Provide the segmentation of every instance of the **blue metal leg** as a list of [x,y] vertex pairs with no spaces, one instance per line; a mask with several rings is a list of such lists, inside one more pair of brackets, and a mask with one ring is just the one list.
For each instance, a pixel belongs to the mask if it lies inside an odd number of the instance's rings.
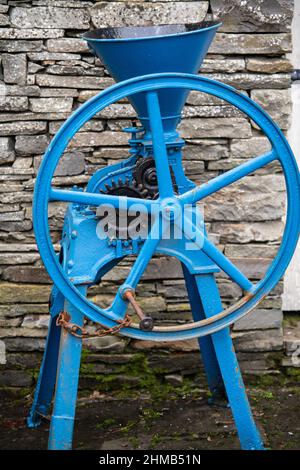
[[[61,334],[58,365],[55,396],[49,436],[48,449],[53,450],[68,450],[72,448],[72,442],[77,394],[82,344],[82,339],[74,336],[63,330]],[[68,312],[70,316],[70,322],[75,323],[81,327],[83,324],[83,316],[73,305],[66,301],[64,310]],[[81,286],[79,288],[82,293],[86,293],[86,288]]]
[[[209,387],[212,394],[212,399],[218,398],[226,396],[226,394],[222,377],[211,336],[203,336],[198,339],[200,350]],[[190,274],[186,267],[182,262],[182,267],[191,308],[194,321],[198,321],[205,318],[205,314],[203,308],[196,281],[195,280],[195,276]]]
[[[247,450],[264,450],[262,439],[254,421],[251,409],[249,404],[239,366],[234,349],[230,334],[229,327],[222,330],[211,335],[212,340],[223,379],[229,401],[236,426],[242,449]],[[196,275],[195,278],[206,318],[214,315],[222,310],[221,302],[216,282],[212,274],[207,274],[203,275]]]
[[40,369],[39,377],[37,383],[33,402],[27,421],[28,427],[33,428],[37,427],[41,424],[42,416],[48,415],[48,410],[50,406],[53,395],[56,377],[60,335],[60,327],[56,327],[56,320],[57,316],[64,306],[64,297],[54,285],[52,292],[52,303],[50,307],[50,312],[51,316],[46,344],[42,363]]

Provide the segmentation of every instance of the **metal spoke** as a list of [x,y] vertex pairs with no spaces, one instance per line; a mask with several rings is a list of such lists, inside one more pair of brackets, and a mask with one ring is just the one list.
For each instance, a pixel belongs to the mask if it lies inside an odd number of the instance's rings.
[[123,296],[126,291],[130,290],[134,291],[148,264],[152,257],[161,238],[160,229],[160,217],[158,216],[153,225],[148,236],[143,245],[135,261],[127,278],[118,291],[114,299],[112,304],[107,311],[118,311],[121,319],[123,318],[126,312],[127,308],[127,302],[124,301]]
[[98,206],[106,204],[118,208],[122,207],[129,209],[133,205],[138,204],[139,211],[142,212],[148,213],[156,202],[150,200],[113,195],[100,194],[85,192],[71,190],[67,190],[53,189],[50,190],[50,194],[49,201],[61,201],[70,202],[89,205]]
[[273,161],[278,157],[273,149],[267,153],[254,158],[214,178],[208,182],[182,194],[179,198],[183,204],[192,204],[210,195],[248,175]]
[[254,286],[249,280],[229,259],[206,237],[204,237],[204,241],[202,249],[204,253],[222,269],[231,279],[241,287],[244,291],[249,292],[253,289]]
[[147,266],[152,257],[155,250],[160,240],[159,233],[159,216],[153,225],[153,226],[139,253],[124,284],[129,286],[134,289],[137,285]]
[[244,291],[249,292],[255,287],[248,279],[226,256],[209,240],[204,232],[200,232],[200,230],[186,215],[184,218],[184,231],[185,235],[191,238],[191,234],[196,234],[195,238],[195,242],[202,251],[215,263],[236,283],[241,287]]
[[146,96],[149,117],[152,136],[154,154],[160,198],[170,197],[174,194],[168,158],[164,136],[162,120],[157,92],[148,92]]

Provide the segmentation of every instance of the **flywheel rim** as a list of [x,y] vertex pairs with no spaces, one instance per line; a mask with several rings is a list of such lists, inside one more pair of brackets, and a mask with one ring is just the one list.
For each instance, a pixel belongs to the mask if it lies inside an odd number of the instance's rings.
[[185,88],[214,95],[228,102],[242,111],[251,119],[256,122],[268,138],[277,153],[277,158],[281,164],[285,178],[287,194],[287,216],[281,244],[275,257],[262,280],[255,284],[253,292],[244,297],[227,309],[214,316],[197,322],[167,327],[156,327],[150,332],[141,331],[136,323],[122,330],[122,334],[129,337],[159,341],[172,341],[198,337],[213,333],[233,323],[251,310],[268,294],[281,278],[290,261],[296,247],[299,235],[300,215],[300,183],[299,172],[295,158],[282,132],[267,114],[252,100],[231,87],[204,77],[186,74],[167,73],[137,77],[115,85],[101,92],[76,110],[60,129],[50,144],[41,165],[35,186],[33,219],[36,237],[41,256],[48,272],[57,287],[69,301],[75,305],[84,315],[94,321],[99,321],[110,327],[116,323],[116,317],[112,311],[102,309],[85,298],[68,279],[58,263],[51,241],[48,223],[48,207],[52,178],[59,160],[68,143],[78,130],[95,114],[114,102],[131,94],[164,88]]

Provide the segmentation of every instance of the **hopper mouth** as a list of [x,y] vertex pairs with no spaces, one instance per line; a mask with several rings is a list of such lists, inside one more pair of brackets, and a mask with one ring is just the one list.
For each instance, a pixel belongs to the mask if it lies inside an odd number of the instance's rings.
[[160,38],[164,36],[177,36],[183,34],[198,32],[202,30],[208,30],[222,24],[218,21],[203,21],[203,22],[184,24],[166,24],[154,26],[150,26],[146,25],[138,26],[109,27],[96,29],[85,33],[82,37],[88,41],[103,41],[107,40],[111,41],[124,40],[136,40],[149,38],[154,39],[155,37]]
[[[91,50],[100,60],[112,77],[118,82],[141,76],[157,73],[185,73],[196,74],[200,68],[209,47],[221,23],[217,21],[204,21],[199,23],[181,24],[165,24],[154,26],[147,25],[133,26],[108,27],[92,30],[83,35]],[[175,133],[175,128],[180,120],[181,112],[188,94],[188,90],[166,88],[158,91],[164,133]],[[145,130],[150,131],[148,115],[148,108],[145,98],[145,93],[140,92],[128,97],[135,110]]]

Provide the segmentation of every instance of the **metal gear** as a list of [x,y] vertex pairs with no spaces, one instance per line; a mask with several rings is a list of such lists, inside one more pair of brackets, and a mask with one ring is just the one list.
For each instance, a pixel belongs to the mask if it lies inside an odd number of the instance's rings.
[[125,180],[123,180],[120,177],[116,182],[113,178],[110,183],[111,184],[105,183],[105,189],[100,189],[100,193],[104,194],[108,194],[121,196],[134,197],[143,199],[148,197],[148,190],[140,183],[138,184],[134,179],[130,181],[130,180],[127,176]]
[[[156,170],[155,161],[153,157],[143,157],[138,160],[134,169],[133,175],[136,185],[141,186],[148,191],[149,198],[154,199],[158,198],[158,186]],[[175,193],[178,189],[176,183],[175,176],[170,165],[170,171],[174,189]]]
[[[139,183],[138,185],[134,179],[130,180],[127,176],[124,180],[118,177],[118,180],[111,179],[110,184],[105,183],[105,189],[100,189],[101,194],[106,194],[139,198],[141,199],[145,199],[149,197],[149,191]],[[107,221],[107,228],[106,232],[109,239],[116,239],[128,240],[132,238],[129,232],[129,227],[135,223],[136,215],[131,215],[126,212],[117,209],[115,215],[112,219]],[[144,215],[140,221],[140,233],[148,233],[149,215]],[[106,217],[102,214],[97,213],[100,220]],[[123,223],[125,219],[127,223]]]

